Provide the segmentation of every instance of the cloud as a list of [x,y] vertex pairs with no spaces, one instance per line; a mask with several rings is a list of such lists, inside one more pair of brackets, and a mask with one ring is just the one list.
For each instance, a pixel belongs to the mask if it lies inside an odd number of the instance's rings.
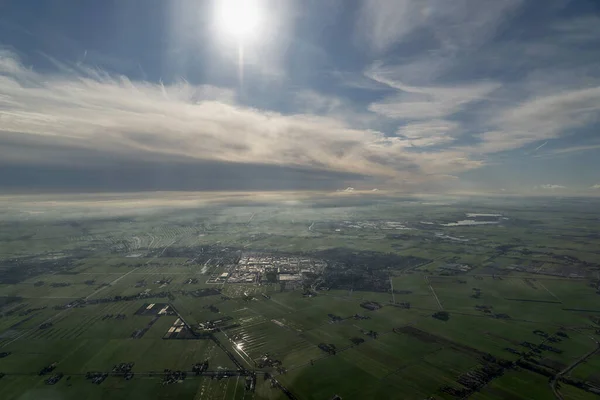
[[[287,115],[277,112],[252,108],[238,104],[235,92],[229,89],[206,85],[192,85],[184,81],[167,84],[131,80],[79,65],[62,67],[60,73],[42,74],[23,66],[13,54],[2,51],[0,58],[0,157],[3,163],[79,167],[93,164],[104,165],[111,160],[146,162],[205,162],[284,167],[315,171],[315,180],[322,171],[376,178],[392,186],[400,181],[403,187],[418,190],[422,183],[443,181],[446,173],[475,167],[455,154],[420,155],[408,152],[406,141],[398,137],[387,137],[378,131],[353,127],[347,111],[336,113],[339,109],[344,110],[345,104],[332,97],[324,97],[312,92],[303,92],[302,96],[329,115],[319,115],[309,112]],[[403,132],[416,141],[415,133],[417,128],[413,126],[411,134],[406,127]]]
[[550,150],[543,153],[534,155],[534,157],[551,157],[563,155],[570,155],[573,153],[595,150],[600,149],[600,144],[588,144],[586,145],[574,146],[570,146],[562,148]]
[[385,66],[378,61],[365,72],[366,76],[375,81],[387,85],[391,88],[396,89],[397,93],[382,100],[369,105],[369,110],[390,118],[399,119],[417,119],[442,118],[456,113],[471,103],[484,99],[501,86],[496,82],[486,82],[463,84],[455,84],[451,86],[409,86],[399,80],[400,76],[396,66]]
[[[364,0],[359,15],[358,26],[363,38],[375,51],[380,52],[386,49],[397,42],[406,34],[416,27],[424,19],[423,14],[425,10],[415,7],[414,1],[406,0],[388,1]],[[412,20],[411,16],[417,18]]]
[[[44,164],[33,161],[26,164],[5,163],[0,160],[0,192],[18,193],[23,191],[52,192],[125,192],[148,191],[237,191],[330,190],[339,187],[340,182],[359,182],[366,179],[359,175],[319,170],[317,175],[313,169],[253,163],[233,163],[187,159],[168,159],[158,156],[153,161],[133,160],[114,153],[110,154],[70,149],[65,149],[65,157],[71,160],[71,165]],[[68,153],[77,153],[75,159]]]
[[600,189],[600,184],[596,184],[591,186],[590,185],[590,189]]
[[442,0],[364,0],[360,10],[357,25],[360,38],[368,44],[375,52],[380,53],[403,41],[410,34],[420,30],[436,39],[442,48],[448,51],[462,50],[475,48],[484,43],[493,35],[504,20],[521,2],[520,0],[507,0],[492,2],[482,2],[478,0],[460,0],[449,2]]
[[[403,123],[398,129],[399,137],[405,139],[405,145],[415,147],[446,146],[445,157],[452,151],[471,161],[495,153],[510,151],[536,143],[573,135],[597,121],[600,115],[600,79],[596,72],[600,66],[593,51],[597,46],[598,31],[597,16],[568,19],[558,15],[562,1],[553,1],[544,17],[544,25],[531,30],[538,32],[538,36],[495,41],[495,36],[501,27],[522,2],[518,0],[488,3],[466,0],[450,3],[436,0],[416,1],[366,1],[362,3],[358,26],[362,35],[379,54],[386,54],[365,70],[365,77],[396,92],[370,103],[369,110],[382,116]],[[426,128],[450,120],[454,122],[443,134]],[[589,150],[595,147],[583,145],[571,150],[544,150],[544,154]],[[387,51],[400,42],[407,52],[401,56]],[[494,76],[495,80],[473,80],[472,76]],[[423,50],[413,47],[417,43],[423,44]]]
[[[71,70],[68,74],[41,75],[21,65],[13,55],[5,52],[0,55],[0,116],[4,135],[11,133],[68,144],[73,147],[90,148],[111,152],[147,153],[149,159],[155,153],[227,162],[248,163],[256,162],[269,164],[319,167],[323,169],[390,175],[393,171],[368,162],[361,154],[360,148],[380,137],[378,133],[350,128],[343,121],[309,114],[287,115],[240,106],[234,103],[235,94],[230,90],[205,85],[194,86],[184,82],[167,85],[131,81],[124,76],[114,77],[92,69]],[[3,160],[18,158],[18,153],[2,153]]]
[[566,187],[561,185],[551,184],[545,184],[537,186],[542,189],[554,190],[559,189],[566,189]]
[[575,89],[533,98],[504,109],[491,118],[488,123],[489,131],[483,133],[478,136],[481,141],[478,145],[470,148],[474,152],[491,153],[515,149],[542,140],[552,139],[571,134],[573,130],[585,127],[596,120],[600,114],[600,86],[582,89]]
[[581,44],[581,42],[593,42],[597,41],[600,34],[600,17],[593,15],[586,15],[558,22],[553,25],[552,28],[564,43],[574,43]]
[[442,120],[430,120],[430,121],[406,124],[397,129],[396,135],[405,138],[407,142],[409,142],[411,146],[420,147],[434,146],[451,143],[455,139],[450,135],[457,130],[460,126],[457,122]]
[[306,89],[298,91],[295,95],[295,102],[298,108],[306,112],[318,114],[329,114],[340,111],[345,105],[341,98],[334,96],[330,96],[319,93],[313,90]]
[[357,107],[348,100],[338,96],[320,93],[314,90],[304,89],[296,92],[293,97],[296,113],[300,113],[325,116],[341,121],[348,126],[359,129],[362,128],[370,128],[378,124],[379,117],[376,114]]
[[[245,56],[246,82],[243,89],[169,81],[159,82],[137,81],[82,64],[95,59],[93,49],[77,64],[67,64],[48,58],[57,71],[41,73],[23,65],[13,53],[0,50],[0,161],[6,165],[43,165],[66,170],[75,167],[104,168],[110,164],[161,165],[178,173],[188,165],[228,170],[223,176],[235,176],[239,170],[257,171],[273,179],[330,179],[339,187],[367,188],[397,186],[413,191],[458,183],[456,176],[478,179],[490,173],[488,168],[470,176],[461,173],[515,157],[549,157],[599,148],[591,129],[600,117],[600,63],[596,53],[598,18],[558,18],[559,0],[541,12],[519,0],[484,2],[477,0],[363,0],[357,13],[348,11],[343,0],[325,3],[313,0],[310,7],[297,7],[288,2],[290,27],[281,35],[271,36],[266,50],[249,49]],[[178,68],[147,67],[150,76],[176,76],[198,65],[198,73],[186,75],[222,84],[235,74],[237,51],[209,48],[216,60],[185,59],[192,42],[202,42],[189,28],[200,25],[183,8],[177,12],[186,15],[171,41],[177,51],[158,56]],[[321,31],[339,38],[348,26],[358,28],[356,36],[368,51],[353,52],[352,44],[321,40]],[[277,69],[285,77],[264,89],[265,78],[257,70]],[[514,25],[504,26],[513,11],[524,4]],[[95,60],[94,65],[119,64]],[[536,21],[521,25],[531,15]],[[121,72],[130,73],[128,66],[120,66]],[[313,30],[305,36],[307,25]]]
[[535,152],[539,150],[543,147],[547,145],[548,143],[548,141],[545,141],[545,142],[538,146],[532,151]]
[[371,91],[384,91],[389,89],[387,85],[380,83],[368,78],[361,71],[360,73],[344,71],[337,71],[335,70],[329,74],[343,85],[343,86],[355,89],[359,89]]
[[532,131],[538,131],[541,137],[552,137],[559,133],[566,128],[575,128],[589,123],[595,120],[600,110],[600,86],[581,89],[575,89],[531,99],[520,104],[516,107],[506,110],[497,117],[495,123],[501,125],[518,132],[517,135],[528,134]]

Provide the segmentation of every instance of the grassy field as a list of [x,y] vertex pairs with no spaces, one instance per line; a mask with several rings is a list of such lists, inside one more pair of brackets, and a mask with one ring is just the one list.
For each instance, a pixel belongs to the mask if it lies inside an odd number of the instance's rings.
[[[523,350],[521,342],[539,343],[542,339],[534,330],[552,334],[565,327],[589,322],[589,314],[563,310],[567,306],[592,307],[595,293],[585,282],[515,276],[497,279],[468,276],[457,278],[414,273],[393,278],[394,287],[403,293],[395,295],[396,302],[411,302],[411,309],[392,307],[390,293],[335,291],[324,292],[312,298],[303,297],[299,291],[280,292],[275,288],[249,286],[240,292],[256,294],[250,302],[238,296],[225,300],[215,296],[200,297],[176,296],[171,302],[186,319],[196,322],[228,316],[239,325],[218,336],[227,348],[243,350],[242,360],[253,370],[255,361],[265,354],[281,361],[288,371],[277,379],[302,399],[319,399],[338,394],[344,398],[359,399],[387,396],[394,398],[453,398],[439,389],[444,386],[456,386],[455,378],[480,365],[483,352],[514,362],[518,357],[506,351],[508,347]],[[169,287],[170,292],[210,287],[202,278],[195,284],[185,284],[188,278],[200,275],[171,260],[151,268],[141,263],[139,268],[94,275],[96,283],[115,282],[97,292],[98,286],[84,284],[82,275],[54,275],[35,277],[46,282],[70,282],[68,287],[35,286],[30,282],[4,286],[10,295],[21,290],[27,308],[39,308],[29,319],[12,315],[0,319],[3,329],[3,351],[14,353],[0,360],[0,371],[10,372],[0,382],[9,398],[33,398],[67,390],[65,396],[75,398],[89,386],[92,391],[89,396],[105,397],[107,388],[124,398],[132,393],[148,393],[148,386],[158,385],[161,389],[150,391],[159,398],[194,397],[200,388],[232,398],[236,385],[204,379],[186,380],[183,386],[163,387],[157,377],[143,378],[144,373],[173,369],[189,370],[192,364],[208,359],[212,368],[236,369],[225,353],[209,340],[162,340],[163,336],[175,320],[175,316],[161,316],[141,339],[130,339],[131,333],[152,321],[152,316],[139,316],[134,314],[147,300],[112,302],[56,311],[53,306],[90,294],[98,298],[129,295],[141,290],[134,285],[142,279],[149,283],[143,288],[159,291],[161,285],[153,283],[157,276],[175,277]],[[549,389],[546,380],[529,371],[514,370],[495,380],[473,398],[492,399],[508,396],[531,396],[541,399]],[[544,352],[539,361],[544,365],[562,369],[596,346],[586,331],[567,330],[569,338],[554,344],[562,353]],[[112,377],[99,387],[81,378],[87,371],[109,371],[118,362],[135,362],[136,378],[129,384]],[[61,372],[72,377],[67,388],[64,382],[48,388],[36,374],[42,367],[57,362]],[[597,383],[597,358],[593,357],[572,371],[571,377]],[[255,398],[279,398],[281,394],[262,382],[254,393]],[[494,313],[509,313],[510,320],[494,318],[476,309],[481,303],[492,307]],[[435,336],[425,339],[392,330],[408,326]],[[375,312],[359,307],[364,300],[377,301],[384,306]],[[431,317],[440,308],[436,297],[450,316],[446,322]],[[317,348],[319,343],[334,344],[338,352],[334,357]],[[244,398],[243,382],[238,382],[238,398]],[[578,389],[572,398],[586,398],[587,393]],[[475,285],[481,290],[481,298],[472,298]],[[117,314],[127,315],[123,320],[102,317]],[[51,328],[39,329],[39,324],[52,320]],[[361,338],[365,342],[356,346],[350,338]],[[338,322],[332,322],[329,313],[343,318]],[[376,339],[365,334],[370,331],[379,332]],[[369,319],[354,319],[355,314],[365,315]],[[218,313],[206,308],[217,304]],[[333,382],[342,381],[351,383],[338,386]],[[269,299],[259,296],[269,292]],[[73,293],[75,286],[82,292]]]
[[[591,389],[600,387],[600,354],[579,361],[598,347],[600,316],[598,286],[600,227],[591,222],[595,205],[571,207],[535,199],[528,206],[510,200],[469,202],[382,201],[375,204],[339,204],[336,199],[313,205],[266,205],[214,206],[185,210],[122,212],[117,216],[89,217],[85,208],[75,205],[68,216],[50,208],[36,219],[18,212],[1,213],[0,238],[0,352],[11,353],[0,359],[0,398],[5,399],[152,399],[288,399],[280,384],[298,399],[330,399],[336,394],[345,399],[550,399],[554,397],[548,378],[573,365],[557,388],[565,399],[592,399]],[[342,284],[314,284],[313,296],[305,296],[302,287],[282,289],[279,283],[257,284],[210,283],[210,278],[229,272],[244,251],[317,257],[333,249],[343,256],[324,260],[328,271],[336,269],[353,278]],[[223,329],[201,338],[162,339],[180,317],[197,331],[199,322],[227,320]],[[451,225],[475,213],[501,213],[498,224],[469,226]],[[465,393],[470,377],[492,366],[502,371],[481,384],[476,391]],[[179,315],[137,315],[136,311],[150,303],[170,304]],[[207,360],[210,372],[239,371],[226,377],[193,376],[192,365]],[[133,362],[133,380],[111,374],[114,364]],[[185,381],[162,385],[164,370],[188,371]],[[384,283],[375,290],[356,290],[355,280],[377,278]],[[111,373],[99,386],[84,378],[87,372]],[[258,365],[265,356],[280,361],[283,368]],[[56,385],[44,384],[46,379],[59,371],[65,375]],[[256,388],[247,390],[245,376],[256,372]],[[380,303],[381,308],[371,312],[360,305],[367,301]],[[41,369],[56,362],[56,369],[45,376],[38,375]],[[366,253],[374,260],[352,264]],[[319,348],[320,344],[333,345],[335,353]],[[579,382],[585,390],[565,382],[566,378]],[[143,337],[135,339],[131,335],[144,329]],[[417,256],[419,263],[403,262]]]

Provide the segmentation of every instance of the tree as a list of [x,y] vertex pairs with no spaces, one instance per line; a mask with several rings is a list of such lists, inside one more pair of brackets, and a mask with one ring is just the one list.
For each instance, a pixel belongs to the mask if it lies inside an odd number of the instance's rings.
[[449,320],[449,313],[445,311],[439,311],[435,313],[431,316],[433,317],[440,320],[445,321]]

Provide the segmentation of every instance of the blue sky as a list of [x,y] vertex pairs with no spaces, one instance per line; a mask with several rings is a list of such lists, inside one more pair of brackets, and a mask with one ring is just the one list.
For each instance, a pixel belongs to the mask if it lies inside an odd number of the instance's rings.
[[0,168],[0,187],[5,190],[104,191],[129,190],[334,190],[349,186],[366,190],[377,188],[411,193],[452,192],[600,195],[600,5],[597,1],[447,0],[245,0],[260,17],[257,27],[245,36],[232,36],[218,17],[223,1],[106,0],[52,1],[15,0],[0,3]]

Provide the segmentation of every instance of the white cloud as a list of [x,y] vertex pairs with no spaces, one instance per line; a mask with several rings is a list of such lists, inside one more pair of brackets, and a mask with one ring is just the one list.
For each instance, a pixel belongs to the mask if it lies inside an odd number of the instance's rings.
[[540,185],[539,188],[544,189],[554,190],[559,189],[566,189],[566,187],[561,185],[551,184],[542,184],[544,185]]
[[[379,52],[384,50],[396,43],[406,34],[412,30],[423,19],[419,17],[418,11],[414,9],[414,3],[409,0],[383,1],[372,0],[364,0],[360,11],[358,25],[361,32],[368,43],[375,51]],[[419,19],[411,19],[411,16]]]
[[539,150],[548,144],[548,141],[546,141],[540,145],[539,145],[532,151],[535,152]]
[[505,108],[492,117],[488,122],[489,130],[479,135],[480,143],[469,148],[472,152],[491,153],[515,149],[542,140],[552,139],[571,134],[573,130],[584,127],[597,120],[600,115],[600,86],[582,89],[574,89],[544,96],[535,97],[512,106]]
[[382,52],[401,42],[407,35],[418,29],[423,29],[439,41],[441,47],[448,51],[464,50],[479,46],[487,40],[496,30],[510,11],[520,4],[522,0],[506,0],[490,2],[483,2],[479,0],[457,0],[450,2],[443,0],[363,0],[357,24],[360,36],[375,52]]
[[590,143],[592,144],[577,146],[571,146],[558,149],[554,149],[543,153],[534,155],[534,157],[550,157],[562,155],[568,155],[579,152],[595,150],[600,148],[600,144],[596,144]]
[[[461,0],[449,3],[442,0],[389,1],[365,0],[361,9],[359,25],[360,32],[374,48],[381,53],[404,40],[417,42],[422,32],[428,39],[431,35],[438,41],[426,50],[390,63],[378,61],[365,71],[365,76],[375,82],[396,90],[395,94],[369,104],[369,110],[388,118],[421,123],[431,123],[477,109],[477,114],[466,125],[455,127],[444,135],[425,135],[413,138],[411,145],[421,147],[443,145],[450,145],[458,136],[473,135],[472,144],[453,148],[468,158],[480,155],[512,150],[538,142],[570,135],[598,120],[600,113],[600,81],[595,78],[598,67],[597,56],[589,54],[596,46],[598,29],[597,17],[576,18],[555,23],[549,20],[545,39],[515,41],[508,44],[491,41],[499,26],[522,1],[483,2],[476,0]],[[515,82],[454,82],[438,83],[445,73],[453,74],[460,68],[471,68],[471,64],[477,64],[483,71],[487,68],[509,70],[521,67],[529,71],[523,80]],[[586,150],[594,147],[582,145],[572,151]],[[529,60],[536,60],[534,64],[525,64]]]
[[376,122],[378,118],[376,114],[356,109],[348,100],[337,96],[320,93],[314,90],[301,90],[295,93],[294,98],[295,108],[297,113],[302,113],[313,114],[331,117],[341,121],[344,121],[346,125],[358,128],[363,128],[371,126]]
[[330,96],[319,93],[313,90],[301,90],[295,94],[295,103],[300,109],[306,112],[321,114],[330,114],[339,111],[344,105],[343,101],[339,98],[335,96]]
[[343,71],[332,71],[331,76],[339,81],[343,85],[350,88],[367,90],[374,91],[380,91],[388,89],[387,85],[374,81],[365,76],[363,73],[358,73]]
[[594,185],[593,185],[589,188],[592,189],[600,189],[600,184],[596,184]]
[[[62,163],[66,165],[83,165],[87,162],[77,149],[113,154],[151,161],[161,157],[240,163],[257,163],[345,172],[377,177],[388,182],[408,182],[417,190],[420,183],[442,180],[441,175],[476,167],[462,154],[452,153],[418,154],[406,151],[406,141],[397,137],[386,137],[380,132],[348,126],[345,116],[321,116],[308,113],[285,115],[275,112],[255,109],[236,104],[235,91],[211,86],[194,86],[184,82],[168,85],[132,81],[122,76],[114,77],[100,71],[77,67],[66,69],[60,74],[40,74],[21,65],[11,53],[0,53],[0,141],[11,146],[0,146],[0,158],[5,162],[31,162]],[[334,110],[339,106],[335,99],[329,98],[318,105],[325,110]],[[321,101],[317,93],[306,93],[312,100]],[[412,127],[412,135],[416,136],[417,127]]]
[[566,128],[571,128],[584,125],[594,120],[600,110],[600,86],[581,89],[576,89],[534,98],[506,111],[497,117],[496,124],[505,126],[510,129],[528,133],[534,130],[541,131],[542,136],[553,135]]
[[[145,152],[150,155],[157,153],[201,159],[234,162],[317,167],[341,171],[371,174],[394,175],[394,169],[377,165],[366,160],[361,154],[361,148],[380,137],[378,132],[353,129],[336,119],[306,114],[287,116],[272,112],[258,110],[235,105],[233,91],[209,86],[193,86],[185,82],[171,85],[154,84],[146,82],[133,82],[124,77],[112,77],[94,70],[58,75],[41,75],[19,64],[15,57],[5,52],[0,57],[0,115],[3,132],[30,138],[48,139],[72,146],[111,152]],[[20,153],[0,151],[3,160],[19,159]]]
[[388,97],[382,100],[369,105],[369,110],[390,118],[399,119],[410,119],[415,120],[419,119],[442,118],[453,114],[459,111],[469,104],[484,99],[501,86],[497,83],[491,82],[485,82],[466,84],[457,84],[450,86],[409,86],[400,81],[401,75],[396,66],[385,66],[380,63],[375,63],[365,72],[366,76],[375,81],[386,85],[397,90],[397,94]]
[[443,144],[447,144],[455,140],[451,135],[451,133],[459,128],[459,124],[453,121],[441,120],[432,120],[430,121],[407,124],[402,126],[397,130],[396,134],[401,137],[405,138],[412,146],[419,147],[434,146]]

